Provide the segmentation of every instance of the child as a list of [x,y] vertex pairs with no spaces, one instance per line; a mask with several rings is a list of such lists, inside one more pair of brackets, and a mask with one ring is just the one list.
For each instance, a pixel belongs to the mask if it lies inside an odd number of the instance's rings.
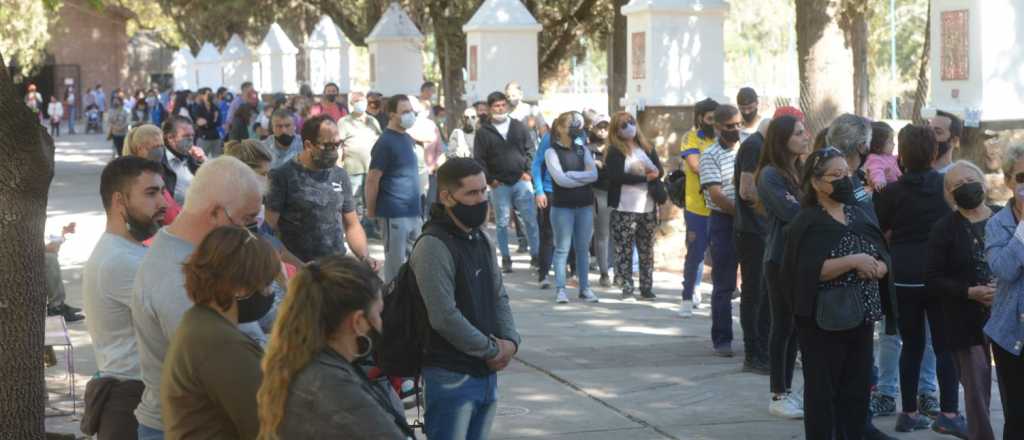
[[872,122],[872,136],[870,146],[870,151],[865,163],[865,168],[868,173],[868,179],[873,189],[877,192],[882,190],[888,183],[895,182],[902,175],[897,162],[897,157],[893,154],[894,146],[894,130],[886,122]]
[[63,115],[63,103],[59,101],[55,95],[50,97],[50,102],[48,106],[48,113],[50,118],[51,136],[56,137],[60,135],[60,126]]

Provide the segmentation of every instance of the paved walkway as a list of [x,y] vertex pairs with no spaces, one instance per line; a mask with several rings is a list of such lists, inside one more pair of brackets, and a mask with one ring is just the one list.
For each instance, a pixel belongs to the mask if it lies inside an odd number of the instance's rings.
[[[737,358],[726,359],[713,356],[710,347],[710,323],[706,306],[690,319],[676,318],[680,276],[660,272],[655,275],[657,302],[620,302],[615,291],[597,288],[601,304],[586,304],[575,300],[567,305],[554,305],[552,290],[539,291],[529,275],[527,255],[516,255],[516,273],[505,276],[518,326],[525,340],[517,359],[500,377],[500,403],[492,439],[528,438],[565,440],[764,439],[802,439],[802,422],[775,418],[768,414],[768,377],[740,372],[742,357],[741,331],[735,324]],[[65,244],[60,255],[70,304],[81,307],[81,268],[104,227],[105,220],[98,194],[99,173],[110,158],[110,149],[100,135],[63,137],[58,139],[56,174],[50,193],[47,231],[52,233],[71,220],[78,222],[78,233]],[[75,346],[77,394],[80,400],[87,380],[95,371],[95,361],[84,321],[69,326]],[[62,353],[58,350],[59,366],[47,369],[47,380],[54,406],[70,410]],[[49,417],[46,425],[51,432],[78,433],[78,417]],[[994,385],[993,416],[999,436],[1002,426],[1002,413]],[[929,432],[898,435],[907,440],[950,438]],[[877,425],[891,434],[896,417],[878,418]],[[373,251],[382,258],[379,242]]]

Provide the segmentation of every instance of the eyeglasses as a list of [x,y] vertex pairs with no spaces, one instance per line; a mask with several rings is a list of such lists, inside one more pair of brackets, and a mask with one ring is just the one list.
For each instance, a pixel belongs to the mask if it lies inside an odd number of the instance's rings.
[[343,142],[339,141],[340,142],[324,142],[319,144],[321,150],[326,151],[336,151],[342,146]]

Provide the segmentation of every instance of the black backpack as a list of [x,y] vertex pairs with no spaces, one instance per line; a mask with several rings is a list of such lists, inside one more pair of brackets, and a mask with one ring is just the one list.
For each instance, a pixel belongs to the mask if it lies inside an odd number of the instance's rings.
[[[377,365],[385,375],[400,377],[416,377],[420,374],[432,331],[426,310],[424,301],[419,289],[412,267],[408,261],[400,267],[398,275],[383,288],[383,308],[381,315],[383,323],[382,334],[374,351],[374,357]],[[425,236],[429,235],[439,239],[447,245],[450,251],[452,238],[450,234],[438,228],[429,226],[417,240],[416,245]]]
[[667,190],[669,200],[679,208],[685,209],[686,205],[685,200],[686,175],[682,169],[674,171],[665,178],[665,183]]

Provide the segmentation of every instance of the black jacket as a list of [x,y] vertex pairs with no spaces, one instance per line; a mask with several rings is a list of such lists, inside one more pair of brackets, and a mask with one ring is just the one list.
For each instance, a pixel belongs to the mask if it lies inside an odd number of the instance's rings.
[[943,176],[934,170],[923,172],[914,172],[905,174],[897,181],[886,186],[875,198],[875,206],[880,228],[885,233],[891,232],[890,242],[892,255],[895,265],[890,267],[896,284],[924,285],[925,281],[927,243],[933,226],[940,219],[950,213],[951,209],[944,196]]
[[483,123],[474,138],[474,157],[484,166],[486,177],[488,182],[496,180],[503,184],[514,185],[521,179],[524,173],[529,173],[533,159],[534,150],[527,127],[518,120],[511,118],[506,140],[490,122]]
[[[622,185],[626,184],[647,183],[646,176],[627,173],[625,171],[625,156],[616,148],[610,145],[607,148],[607,153],[605,163],[605,169],[608,182],[608,198],[607,203],[610,208],[617,209],[620,199]],[[665,174],[656,149],[652,148],[646,155],[659,170],[659,179]]]
[[[788,300],[795,315],[813,319],[815,313],[821,270],[832,249],[849,227],[856,233],[871,242],[879,251],[887,267],[892,267],[890,255],[881,231],[866,210],[858,205],[853,225],[845,226],[840,224],[833,219],[820,207],[804,207],[784,229],[785,247],[779,274],[781,292],[788,292]],[[886,334],[896,334],[896,306],[895,297],[890,294],[891,270],[885,279],[879,280],[879,284],[882,307],[887,319]]]
[[[968,299],[967,292],[969,287],[986,284],[989,280],[980,280],[977,276],[972,243],[974,239],[969,221],[956,211],[937,221],[931,232],[928,244],[927,273],[926,284],[929,292],[941,299],[947,338],[935,338],[936,345],[944,339],[948,347],[935,346],[937,350],[959,350],[986,343],[983,328],[989,317],[989,309],[978,302]],[[993,212],[998,211],[999,207],[992,207]]]
[[196,125],[196,134],[200,139],[209,140],[215,140],[219,138],[219,134],[216,123],[218,110],[217,106],[211,103],[209,108],[204,107],[201,103],[197,103],[191,108],[191,112],[196,121],[200,118],[206,119],[206,125],[202,127]]

